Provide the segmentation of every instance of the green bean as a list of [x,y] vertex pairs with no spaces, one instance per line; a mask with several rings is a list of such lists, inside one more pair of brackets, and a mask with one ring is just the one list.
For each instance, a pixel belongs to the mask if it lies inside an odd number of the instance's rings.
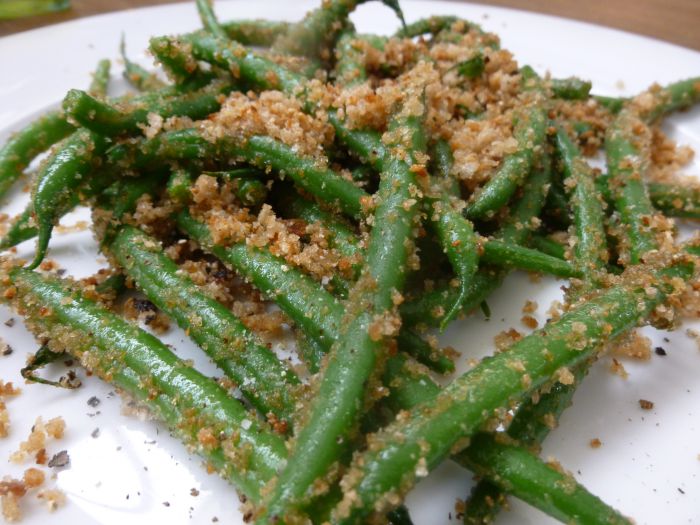
[[184,209],[176,215],[176,221],[179,228],[201,245],[248,280],[269,299],[273,300],[291,319],[300,326],[305,334],[329,349],[340,328],[339,322],[343,315],[343,309],[339,302],[331,295],[323,292],[321,285],[267,250],[259,248],[248,247],[244,242],[225,247],[214,245],[208,227],[190,216]]
[[457,200],[459,195],[459,187],[457,181],[451,177],[450,172],[452,162],[450,146],[445,142],[441,140],[435,147],[437,164],[432,170],[439,175],[431,177],[431,184],[434,189],[435,196],[424,197],[424,206],[431,228],[435,233],[443,250],[451,264],[453,270],[459,281],[459,293],[454,303],[446,303],[447,311],[440,325],[441,330],[462,311],[463,306],[469,292],[469,284],[477,270],[479,258],[478,239],[471,223],[463,218],[459,210],[453,206],[453,200]]
[[564,260],[566,257],[566,249],[564,245],[549,237],[542,235],[533,235],[531,241],[534,248],[553,257]]
[[[322,3],[319,8],[309,11],[301,21],[290,26],[287,32],[281,34],[275,41],[272,46],[273,51],[285,54],[299,55],[327,61],[331,58],[337,37],[342,29],[347,25],[349,15],[359,5],[368,0],[329,0]],[[403,23],[403,15],[397,0],[381,0],[383,4],[391,8]]]
[[433,146],[431,150],[431,169],[434,176],[439,182],[443,190],[451,197],[460,197],[461,193],[459,182],[456,178],[452,176],[451,172],[454,161],[451,147],[447,141],[443,140],[438,140]]
[[20,370],[20,374],[27,383],[36,383],[43,384],[60,388],[75,389],[81,386],[80,380],[76,378],[72,380],[67,376],[63,376],[57,381],[50,380],[42,378],[36,375],[35,372],[47,365],[63,359],[65,360],[69,355],[64,352],[53,352],[47,345],[42,345],[33,355],[29,356],[26,366]]
[[[603,209],[595,185],[593,172],[564,131],[560,127],[555,138],[567,180],[565,184],[571,196],[570,206],[574,219],[577,242],[573,250],[574,265],[582,272],[582,280],[576,287],[577,295],[600,288],[601,272],[605,272],[607,260],[607,248]],[[528,399],[522,404],[507,431],[508,435],[523,446],[537,449],[552,428],[552,421],[557,421],[562,412],[569,406],[575,390],[575,384],[565,385],[559,383],[541,397],[537,404]],[[561,504],[555,504],[555,509],[548,513],[564,521],[581,523],[628,522],[593,496],[582,496],[571,499],[570,494],[565,497],[566,512],[561,513]],[[515,465],[507,471],[509,475],[523,468],[534,469],[527,466],[528,454],[514,448],[502,450],[490,457],[487,446],[483,451],[470,448],[464,458],[468,465],[475,457],[477,461],[486,459],[490,469],[500,464],[501,470],[508,465]],[[498,508],[485,505],[477,499],[471,511],[465,513],[465,523],[492,522]],[[550,503],[557,500],[557,490],[545,492],[537,491],[519,497],[531,502],[533,498],[543,498]],[[487,494],[497,502],[503,501],[504,497],[494,496],[494,489],[476,486],[470,502]],[[580,382],[588,369],[588,363],[584,363],[576,369],[575,382]],[[500,483],[501,488],[508,492],[513,485]],[[476,467],[475,472],[483,474],[483,468]],[[489,476],[491,480],[500,481],[500,477]],[[579,505],[574,508],[569,507],[571,501]],[[557,474],[561,479],[558,486],[562,486],[563,477]],[[517,459],[519,453],[523,458]],[[604,506],[601,512],[600,505]]]
[[480,51],[476,51],[469,59],[459,62],[453,67],[459,76],[469,79],[474,79],[480,77],[484,71],[486,63],[483,55]]
[[163,67],[170,78],[177,84],[182,84],[202,73],[197,61],[193,56],[190,49],[177,40],[164,37],[151,38],[149,48],[151,52],[157,60]]
[[155,337],[122,319],[103,307],[87,299],[59,280],[47,278],[29,270],[17,268],[9,273],[16,292],[13,304],[24,311],[29,327],[37,334],[48,337],[50,348],[55,351],[67,351],[99,375],[136,394],[150,406],[155,406],[177,433],[208,459],[212,458],[220,465],[228,461],[225,476],[250,499],[257,502],[262,487],[273,474],[286,456],[285,443],[214,381],[204,376],[182,361]]
[[539,228],[540,224],[539,217],[547,196],[547,192],[551,185],[552,175],[552,156],[545,152],[542,157],[540,164],[530,175],[513,205],[510,209],[510,215],[499,229],[496,236],[507,242],[515,244],[528,244],[533,232]]
[[613,114],[617,114],[624,106],[629,100],[625,98],[604,96],[600,95],[593,95],[592,98],[601,106],[605,108]]
[[[696,186],[694,181],[672,183],[651,181],[646,184],[650,200],[655,208],[667,216],[691,219],[700,219],[700,189]],[[612,202],[612,196],[609,185],[609,177],[606,173],[596,178],[596,188],[606,201]]]
[[346,126],[334,111],[329,111],[328,116],[329,121],[334,128],[336,134],[336,138],[358,157],[363,162],[369,164],[380,172],[386,152],[386,148],[382,145],[380,133],[374,130],[352,130]]
[[111,293],[116,296],[123,292],[126,288],[126,279],[123,274],[119,273],[110,276],[102,282],[95,286],[95,290],[100,294],[106,294]]
[[[447,284],[421,294],[418,298],[408,301],[401,305],[399,309],[403,322],[408,326],[423,326],[440,327],[446,314],[445,304],[454,304],[461,292],[459,288]],[[499,268],[482,266],[476,273],[470,282],[468,288],[468,292],[462,304],[462,311],[467,313],[479,307],[501,284],[507,272]]]
[[[449,297],[449,301],[439,305],[441,316],[440,328],[444,329],[447,325],[464,307],[469,298],[469,284],[477,268],[477,239],[471,223],[463,218],[453,206],[449,196],[458,197],[459,193],[458,183],[450,175],[452,161],[450,146],[443,141],[434,148],[437,161],[434,169],[440,175],[433,178],[439,197],[425,197],[423,203],[431,228],[435,231],[444,252],[447,256],[460,283],[459,293]],[[329,119],[336,130],[336,137],[356,154],[378,170],[382,170],[386,164],[388,156],[386,149],[377,132],[349,130],[337,117],[336,113],[329,113]],[[442,196],[442,189],[448,196]],[[447,305],[447,311],[442,305]]]
[[[476,485],[467,503],[464,524],[492,522],[506,496],[499,491],[512,492],[514,486],[510,481],[503,482],[509,475],[512,469],[504,466],[510,464],[515,465],[513,472],[521,471],[520,467],[530,462],[526,456],[523,462],[520,457],[527,454],[523,449],[539,452],[543,441],[552,429],[552,421],[558,422],[560,415],[571,403],[576,384],[582,380],[588,368],[585,363],[575,370],[574,383],[568,386],[558,382],[547,392],[542,394],[537,404],[528,399],[521,404],[506,433],[512,442],[499,450],[499,445],[489,443],[486,448],[496,449],[498,457],[494,460],[478,460],[479,452],[471,447],[459,455],[458,462],[480,474],[486,466],[487,471],[495,466],[495,476],[484,473],[487,478]],[[524,496],[516,495],[556,517],[559,510],[555,508],[553,513],[545,509],[556,499],[557,487],[561,488],[561,480],[554,483],[554,490],[526,492]],[[600,512],[598,505],[603,503],[596,499],[598,504],[586,504],[587,511]],[[579,521],[581,513],[585,516],[587,512],[576,511],[566,516],[567,520],[573,520],[573,513]],[[495,504],[491,506],[485,505],[480,499],[490,497]],[[569,497],[564,499],[564,505],[569,506],[572,493],[569,488]],[[528,468],[530,477],[537,471],[536,465]],[[588,500],[577,496],[574,500],[574,504]],[[545,508],[536,502],[540,497],[544,500]],[[549,485],[546,481],[541,487]],[[550,476],[545,471],[544,476]]]
[[202,119],[219,110],[221,106],[221,95],[230,92],[233,87],[227,83],[216,82],[197,91],[173,97],[150,97],[146,100],[129,101],[116,107],[94,98],[85,92],[73,89],[69,90],[63,101],[63,109],[68,120],[102,135],[111,136],[124,134],[131,135],[140,134],[148,123],[149,115],[154,114],[166,119],[175,116],[185,116],[195,120]]
[[151,39],[150,44],[152,50],[160,58],[156,50],[175,50],[177,54],[185,55],[196,64],[196,60],[202,60],[232,73],[235,78],[239,78],[260,89],[280,89],[285,92],[292,94],[303,88],[305,80],[302,75],[295,73],[290,70],[252,52],[240,44],[223,38],[201,33],[194,33],[178,37],[155,37]]
[[339,34],[335,50],[335,59],[334,76],[337,84],[344,86],[352,86],[363,82],[367,80],[367,72],[365,66],[365,60],[364,53],[361,47],[358,47],[358,36],[353,27],[349,27],[342,30]]
[[[540,388],[565,367],[573,367],[594,355],[601,345],[648,318],[654,309],[665,300],[673,290],[672,279],[677,278],[687,279],[693,273],[692,265],[681,260],[660,269],[648,268],[649,274],[640,282],[634,280],[634,276],[571,309],[560,318],[512,345],[509,350],[484,360],[474,368],[451,383],[434,398],[419,405],[370,439],[371,446],[364,453],[356,455],[344,481],[345,498],[334,511],[334,522],[340,524],[356,522],[374,511],[381,512],[391,505],[391,501],[411,488],[419,475],[425,475],[450,453],[464,447],[465,440],[500,409]],[[654,279],[656,294],[647,294],[649,278]]]
[[242,322],[225,307],[201,291],[191,280],[180,273],[176,264],[163,253],[156,240],[133,227],[123,226],[116,235],[111,245],[111,250],[117,261],[127,274],[154,304],[177,322],[227,376],[234,381],[249,402],[265,416],[273,415],[277,420],[291,426],[295,403],[293,387],[300,384],[296,374],[279,360],[273,352],[259,342],[256,336],[245,327]]
[[583,271],[576,268],[566,261],[529,248],[495,239],[488,239],[482,246],[481,260],[487,263],[502,266],[510,266],[524,270],[544,273],[562,277],[583,277]]
[[[402,38],[414,38],[426,34],[430,34],[434,35],[444,30],[448,29],[455,23],[461,20],[454,16],[440,16],[438,15],[420,19],[404,26],[395,32],[395,36]],[[464,22],[470,25],[472,23]]]
[[[442,290],[423,302],[431,302],[429,320],[425,318],[426,312],[424,303],[414,310],[415,305],[402,307],[402,315],[405,321],[407,315],[419,322],[429,323],[439,318],[442,329],[463,308],[470,309],[479,304],[485,299],[484,292],[492,290],[497,284],[492,281],[492,274],[477,281],[479,286],[468,286],[474,267],[474,261],[469,259],[470,249],[470,224],[451,211],[450,203],[443,203],[435,214],[428,208],[428,217],[442,238],[442,245],[458,274],[462,273],[459,293]],[[488,240],[483,244],[482,260],[499,266],[508,265],[532,271],[541,271],[564,277],[576,277],[582,274],[566,262],[506,241]],[[387,152],[374,132],[356,132],[348,130],[333,114],[330,119],[336,130],[339,139],[358,155],[365,158],[376,167],[381,168]],[[453,193],[458,191],[443,168],[443,179],[453,186],[447,191]],[[531,216],[528,209],[522,222],[530,222]],[[536,190],[533,197],[541,201],[541,191]],[[509,236],[521,236],[514,233],[518,226],[513,225],[514,230]],[[528,232],[527,227],[520,225],[522,232]],[[445,151],[440,154],[444,162]],[[445,311],[445,305],[451,306]]]
[[585,81],[575,77],[567,77],[569,78],[557,79],[551,79],[549,82],[549,86],[552,91],[552,93],[555,97],[567,100],[583,100],[588,99],[592,85],[591,81]]
[[0,150],[0,197],[4,196],[12,185],[20,176],[34,158],[54,144],[71,134],[75,129],[59,112],[49,112],[19,131],[13,134]]
[[285,186],[278,196],[275,202],[275,208],[279,210],[289,218],[300,218],[308,224],[318,223],[331,235],[327,238],[329,245],[345,258],[339,262],[339,272],[334,274],[330,280],[331,289],[338,297],[347,298],[350,282],[357,279],[360,274],[362,255],[357,234],[340,218],[324,210],[317,204],[303,198],[292,189]]
[[196,0],[196,5],[200,19],[206,31],[217,37],[228,39],[228,34],[220,24],[213,10],[212,4],[211,0]]
[[159,90],[165,87],[165,83],[160,80],[157,76],[136,63],[130,60],[126,54],[126,51],[124,35],[122,34],[120,45],[120,53],[124,66],[123,76],[131,85],[140,91],[152,91]]
[[608,259],[607,239],[604,221],[605,215],[601,198],[597,193],[594,173],[576,146],[561,127],[558,127],[555,138],[561,161],[563,173],[566,178],[563,186],[569,191],[570,205],[570,211],[573,216],[575,242],[573,250],[575,267],[583,276],[587,283],[598,283],[600,279],[600,272],[605,270]]
[[220,23],[221,26],[226,32],[227,37],[244,45],[270,47],[279,34],[286,32],[292,23],[288,22],[267,20],[263,19],[254,19],[252,20],[236,20]]
[[268,193],[268,187],[260,179],[264,174],[260,170],[248,168],[238,168],[233,170],[214,172],[202,172],[203,175],[211,175],[234,183],[233,192],[243,205],[253,207],[262,205],[267,197]]
[[[615,208],[619,215],[627,240],[626,244],[628,253],[629,264],[636,264],[642,261],[646,253],[657,248],[654,230],[651,226],[651,219],[654,211],[642,178],[648,169],[650,158],[651,137],[650,132],[636,113],[628,107],[621,111],[606,133],[605,146],[609,178],[609,185]],[[645,130],[643,134],[638,133],[639,128]]]
[[[551,176],[550,169],[549,156],[545,156],[543,168],[533,172],[523,188],[522,195],[511,210],[511,215],[508,220],[500,229],[497,236],[507,242],[521,244],[526,242],[531,231],[537,227],[531,220],[539,215],[543,205]],[[424,324],[431,326],[439,326],[445,314],[444,304],[454,304],[459,289],[447,286],[425,293],[418,299],[404,303],[400,308],[402,319],[409,326]],[[468,312],[482,305],[490,294],[499,287],[506,275],[506,271],[492,267],[481,267],[470,283],[469,292],[463,303],[463,311]]]
[[[112,185],[113,189],[108,189],[112,180],[110,173],[101,173],[101,172],[71,193],[70,198],[58,211],[59,218],[73,209],[79,204],[97,196],[104,190],[108,193],[112,191],[117,194],[110,198],[109,209],[113,208],[116,200],[120,209],[125,210],[122,214],[132,209],[127,209],[126,202],[130,202],[134,205],[137,198],[144,193],[152,193],[159,181],[155,177],[131,178],[117,181]],[[0,250],[5,250],[35,237],[38,232],[34,219],[34,207],[31,201],[22,213],[15,218],[8,230],[0,241]],[[117,216],[112,212],[113,217]]]
[[191,200],[191,188],[194,181],[193,177],[189,171],[184,169],[177,169],[172,171],[167,183],[166,190],[169,197],[176,202],[182,205],[187,205]]
[[[477,525],[492,522],[482,517],[491,517],[503,498],[500,491],[506,490],[541,510],[568,523],[608,523],[600,517],[610,518],[610,523],[627,523],[611,508],[591,494],[571,477],[564,475],[514,443],[502,443],[503,439],[481,435],[474,440],[467,449],[451,458],[460,464],[488,478],[477,484],[465,513],[465,523]],[[401,410],[409,410],[423,402],[438,395],[440,388],[431,381],[408,373],[400,361],[395,359],[387,363],[384,379],[384,383],[393,387],[389,396],[383,403],[388,406],[390,413],[394,414]],[[534,418],[530,411],[536,410],[542,414],[550,413],[559,414],[569,403],[574,390],[573,386],[556,383],[537,405],[529,405],[529,409],[520,409],[508,432],[523,439],[540,440],[549,429],[541,417]],[[487,496],[491,498],[492,506],[486,503]]]
[[527,105],[520,109],[516,110],[513,135],[518,145],[517,151],[508,155],[504,158],[500,167],[483,187],[475,193],[465,210],[465,216],[471,219],[484,218],[490,217],[508,202],[519,186],[523,184],[528,174],[539,157],[538,151],[542,148],[545,141],[547,122],[546,113],[539,79],[527,80],[525,89],[532,93],[533,97]]
[[[477,434],[464,455],[467,463],[478,475],[485,476],[496,481],[500,487],[564,523],[575,524],[603,524],[631,525],[631,521],[590,493],[583,487],[577,484],[572,476],[549,466],[519,446],[498,443],[498,438],[485,434]],[[464,524],[475,524],[492,523],[480,517],[475,519],[475,510],[468,503]],[[496,502],[500,501],[500,497],[479,485],[481,493],[485,492]],[[487,506],[484,510],[489,514],[492,509]]]
[[[446,300],[448,296],[450,301],[439,305],[442,329],[459,312],[462,304],[467,304],[470,292],[466,284],[475,271],[475,252],[471,251],[476,241],[470,223],[459,217],[453,211],[449,202],[439,202],[439,209],[434,209],[435,201],[431,201],[431,208],[426,209],[429,219],[441,239],[443,247],[462,283],[459,295],[455,297],[443,295]],[[581,276],[580,272],[574,269],[567,263],[538,252],[510,243],[494,240],[488,240],[484,243],[482,258],[485,262],[500,265],[509,265],[532,271],[541,271],[564,277]],[[358,155],[372,158],[368,161],[380,169],[383,165],[386,151],[376,133],[366,132],[355,132],[347,130],[335,116],[330,119],[338,133],[338,138],[342,141]],[[452,186],[449,192],[457,192],[448,175],[446,179]],[[442,306],[446,304],[450,306],[446,312]]]
[[[351,291],[350,298],[346,306],[347,316],[318,381],[318,394],[311,400],[306,421],[298,431],[288,463],[279,475],[258,519],[259,524],[274,519],[289,520],[291,508],[297,508],[308,496],[314,481],[324,475],[332,464],[337,461],[357,420],[366,389],[366,383],[375,371],[377,360],[384,351],[384,329],[375,323],[391,315],[395,307],[395,294],[402,290],[410,247],[407,243],[417,217],[417,204],[412,198],[411,187],[417,183],[411,168],[415,154],[425,149],[422,125],[423,114],[417,117],[414,109],[412,115],[393,118],[389,128],[393,137],[400,137],[404,148],[405,158],[392,157],[381,174],[378,204],[376,208],[362,275]],[[420,104],[425,112],[424,89],[418,80],[406,87],[404,106],[411,107]]]
[[108,86],[110,78],[111,61],[107,59],[99,60],[96,70],[93,74],[93,78],[88,90],[91,96],[101,98],[106,97],[108,90]]
[[570,215],[568,199],[560,180],[554,180],[551,185],[548,193],[546,206],[544,211],[547,223],[565,229],[571,225],[572,221]]
[[[19,244],[27,240],[32,239],[37,235],[37,229],[35,225],[33,216],[34,212],[33,207],[33,203],[30,202],[23,212],[14,218],[8,230],[0,241],[0,250],[6,250]],[[69,204],[65,207],[67,209],[72,208],[79,203],[79,196],[75,195]]]
[[300,218],[309,224],[319,223],[330,233],[329,244],[332,248],[336,249],[344,256],[356,262],[356,276],[360,274],[358,265],[362,256],[358,235],[347,222],[322,208],[316,203],[302,197],[294,191],[289,191],[285,188],[276,198],[275,207],[280,209],[286,216]]
[[657,120],[669,112],[685,108],[700,100],[700,79],[692,78],[661,88],[653,88],[634,99],[622,109],[606,132],[605,150],[608,169],[610,191],[628,240],[629,262],[633,264],[640,262],[646,253],[657,248],[654,228],[650,219],[654,212],[643,178],[650,164],[651,133],[645,125]]
[[38,174],[32,197],[37,229],[37,246],[34,258],[29,268],[36,268],[42,261],[46,253],[53,226],[67,206],[75,189],[86,177],[90,177],[106,146],[104,138],[85,129],[79,129],[62,143],[58,147],[42,166]]
[[[360,248],[357,243],[357,238],[344,223],[323,210],[316,204],[289,193],[281,202],[282,208],[290,214],[301,218],[308,222],[318,222],[332,233],[331,246],[336,247],[345,256],[352,259],[357,259],[361,257]],[[435,371],[442,374],[454,371],[454,362],[424,342],[420,336],[407,329],[402,329],[397,337],[398,347],[412,356],[421,363]]]
[[[139,177],[126,177],[115,182],[98,195],[95,205],[95,209],[101,209],[107,212],[107,217],[94,216],[95,231],[100,232],[99,221],[108,221],[102,233],[101,244],[105,246],[111,243],[116,233],[116,228],[126,214],[134,211],[140,198],[146,195],[154,196],[162,189],[163,176],[158,172]],[[100,233],[96,233],[99,238]]]
[[[185,233],[249,281],[268,298],[275,302],[302,330],[309,340],[304,348],[308,353],[307,366],[314,372],[318,371],[322,354],[328,351],[342,329],[345,308],[341,303],[308,276],[263,248],[251,248],[242,243],[226,247],[213,244],[208,227],[192,218],[187,212],[183,211],[176,215],[177,226]],[[440,374],[454,371],[453,362],[409,330],[402,330],[398,335],[399,348]]]
[[693,77],[661,87],[655,86],[649,89],[642,97],[643,98],[650,96],[652,100],[651,104],[644,100],[635,108],[640,118],[649,123],[653,123],[664,116],[672,112],[685,109],[700,101],[700,77]]
[[[263,173],[255,169],[241,168],[233,170],[213,172],[205,171],[200,174],[216,177],[233,183],[232,191],[243,205],[252,207],[261,205],[266,199],[268,192],[267,186],[255,177],[263,177]],[[192,199],[191,190],[194,179],[188,170],[179,169],[172,172],[167,187],[168,196],[181,204],[188,204]]]
[[367,193],[330,169],[320,167],[316,159],[301,156],[292,148],[272,138],[264,136],[252,136],[242,143],[230,138],[223,138],[214,143],[207,141],[196,128],[162,133],[151,139],[143,141],[135,152],[127,148],[113,148],[114,157],[125,155],[127,159],[131,153],[136,153],[135,166],[159,165],[164,160],[189,160],[234,159],[247,162],[262,170],[271,170],[279,172],[290,179],[299,187],[329,204],[338,206],[342,212],[353,217],[362,216],[362,202],[366,202]]

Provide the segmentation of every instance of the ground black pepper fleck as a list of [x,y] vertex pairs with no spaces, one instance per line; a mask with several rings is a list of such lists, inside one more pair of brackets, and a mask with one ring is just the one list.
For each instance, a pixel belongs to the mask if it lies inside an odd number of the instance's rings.
[[667,354],[666,350],[662,347],[659,346],[655,347],[655,353],[660,356],[666,356]]
[[65,449],[55,454],[48,463],[48,467],[53,468],[61,468],[70,465],[70,458],[68,453]]

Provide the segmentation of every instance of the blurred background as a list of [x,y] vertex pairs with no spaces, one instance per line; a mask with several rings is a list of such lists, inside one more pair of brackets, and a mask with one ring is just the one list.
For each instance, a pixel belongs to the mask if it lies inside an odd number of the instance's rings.
[[[478,3],[508,7],[555,15],[608,26],[668,41],[680,45],[700,50],[700,0],[483,0]],[[0,36],[6,35],[50,24],[105,12],[152,5],[172,3],[172,0],[0,0],[0,13],[4,9],[19,14],[26,9],[47,7],[57,11],[30,17],[23,17],[0,21]]]

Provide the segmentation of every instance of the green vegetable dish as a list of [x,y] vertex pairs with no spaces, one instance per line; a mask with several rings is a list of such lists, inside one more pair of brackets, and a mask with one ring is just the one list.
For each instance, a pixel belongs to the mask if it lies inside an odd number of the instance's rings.
[[[109,96],[110,62],[101,60],[88,89],[70,89],[59,110],[46,114],[12,136],[0,151],[0,196],[8,193],[39,154],[47,153],[32,176],[30,204],[3,230],[0,276],[2,299],[19,313],[42,346],[21,374],[28,380],[74,388],[73,382],[42,379],[39,368],[69,357],[134,400],[237,489],[246,518],[258,525],[412,523],[403,499],[419,480],[450,458],[478,481],[458,512],[465,524],[491,524],[510,495],[567,524],[628,524],[642,516],[625,516],[539,453],[590,368],[604,352],[633,345],[638,355],[648,351],[637,327],[678,328],[683,316],[696,313],[700,241],[679,239],[675,219],[700,220],[700,186],[676,173],[679,156],[659,127],[665,116],[700,102],[700,76],[624,98],[599,97],[590,81],[539,74],[501,47],[499,37],[455,16],[435,16],[406,24],[398,0],[382,0],[402,26],[392,37],[357,33],[349,16],[363,0],[326,0],[297,23],[250,20],[219,21],[210,2],[196,0],[203,28],[187,34],[152,37],[149,48],[162,72],[155,73],[131,61],[122,41],[124,77],[134,90],[120,97]],[[440,333],[467,316],[490,317],[488,300],[514,269],[564,279],[564,301],[540,327],[531,304],[524,309],[527,334],[512,330],[497,339],[493,353],[456,375],[455,359],[471,359],[439,344]],[[82,281],[64,277],[50,258],[52,233],[61,218],[81,204],[92,209],[92,231],[110,267]],[[182,359],[156,336],[171,322],[177,324],[219,369],[219,378],[210,377]],[[13,247],[35,238],[32,260],[19,260]],[[280,359],[270,342],[284,341],[295,359]],[[3,510],[19,496],[0,483]],[[0,435],[10,421],[0,393]],[[605,170],[593,167],[598,153],[606,156]]]

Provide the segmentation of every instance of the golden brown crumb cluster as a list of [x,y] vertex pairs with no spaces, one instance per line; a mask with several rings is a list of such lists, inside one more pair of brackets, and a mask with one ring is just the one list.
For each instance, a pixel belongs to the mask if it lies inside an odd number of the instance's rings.
[[299,100],[277,91],[265,91],[259,94],[251,91],[245,94],[238,92],[231,93],[223,105],[220,111],[207,120],[199,124],[204,137],[213,142],[226,137],[230,137],[242,143],[250,137],[257,135],[272,137],[291,147],[301,155],[324,158],[324,147],[328,145],[333,137],[332,127],[323,119],[307,114],[303,111]]
[[[3,518],[10,523],[20,521],[23,515],[21,501],[28,493],[35,492],[44,485],[46,477],[44,470],[34,467],[25,469],[22,480],[5,477],[0,482],[0,502]],[[45,423],[42,418],[38,417],[35,422],[26,441],[20,443],[19,450],[11,455],[10,460],[17,463],[24,461],[31,456],[37,465],[45,465],[47,461],[46,445],[48,438],[59,440],[64,436],[66,426],[64,420],[60,417],[53,418]],[[65,503],[65,495],[60,490],[48,488],[38,491],[36,498],[44,501],[50,511],[54,511]],[[53,464],[55,458],[48,462],[49,467],[66,465],[65,461]],[[7,383],[1,390],[5,391],[13,391],[11,383]],[[56,455],[56,457],[64,457],[68,462],[68,456],[65,450]]]
[[552,112],[569,123],[576,123],[576,127],[567,124],[567,131],[582,149],[583,153],[588,156],[593,156],[599,151],[603,144],[606,130],[610,125],[614,116],[603,106],[594,99],[590,99],[579,101],[573,101],[554,99]]
[[193,215],[208,224],[213,242],[220,245],[229,245],[243,242],[252,247],[266,247],[273,253],[321,280],[326,281],[337,273],[347,273],[354,261],[349,261],[328,244],[332,236],[318,224],[308,224],[298,220],[286,220],[278,217],[270,205],[264,204],[256,215],[248,208],[238,207],[226,186],[219,186],[214,178],[203,174],[196,180],[193,190],[193,205],[190,209]]
[[645,361],[650,359],[651,355],[651,340],[647,337],[643,335],[636,330],[627,334],[617,341],[612,346],[612,354],[618,357],[626,357]]
[[62,439],[65,429],[65,423],[62,417],[51,418],[46,424],[41,417],[37,418],[26,441],[21,442],[18,450],[11,455],[10,460],[17,463],[23,462],[30,456],[37,458],[45,457],[47,442],[48,438],[58,439]]
[[14,387],[12,382],[5,383],[4,381],[0,380],[0,438],[8,437],[10,425],[9,413],[4,398],[17,396],[21,392],[19,388]]
[[669,138],[662,130],[657,127],[653,127],[652,132],[651,155],[651,164],[647,174],[650,181],[666,182],[684,185],[691,185],[698,186],[697,179],[688,177],[684,181],[677,173],[694,159],[694,152],[692,148],[686,145],[679,146],[676,142]]

